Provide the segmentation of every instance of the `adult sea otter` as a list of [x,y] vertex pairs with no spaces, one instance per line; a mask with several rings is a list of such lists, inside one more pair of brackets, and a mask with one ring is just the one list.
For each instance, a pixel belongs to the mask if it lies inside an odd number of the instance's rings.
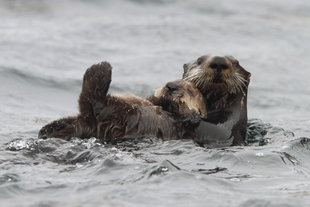
[[235,145],[241,145],[245,144],[247,119],[247,91],[250,80],[250,73],[244,69],[234,57],[230,56],[218,56],[204,55],[188,63],[184,64],[183,69],[184,67],[183,79],[191,82],[195,84],[202,94],[205,100],[207,111],[207,117],[201,121],[196,131],[197,134],[196,141],[201,144],[210,147],[219,147]]

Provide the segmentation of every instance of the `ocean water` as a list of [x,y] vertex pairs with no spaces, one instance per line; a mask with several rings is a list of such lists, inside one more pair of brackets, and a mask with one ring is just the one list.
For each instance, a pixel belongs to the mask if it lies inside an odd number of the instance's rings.
[[[310,2],[306,0],[216,0],[157,0],[102,0],[53,0],[0,0],[0,186],[0,207],[108,206],[210,206],[255,207],[310,206],[310,57]],[[67,141],[57,139],[37,140],[38,129],[50,121],[77,113],[77,101],[84,71],[93,64],[105,60],[109,61],[114,67],[110,93],[116,94],[132,93],[144,97],[152,94],[154,90],[168,81],[182,78],[182,64],[207,53],[232,55],[239,60],[242,66],[252,73],[248,99],[248,146],[213,149],[202,148],[187,140],[164,141],[156,139],[133,140],[113,146],[100,144],[95,138],[88,140],[75,139]]]

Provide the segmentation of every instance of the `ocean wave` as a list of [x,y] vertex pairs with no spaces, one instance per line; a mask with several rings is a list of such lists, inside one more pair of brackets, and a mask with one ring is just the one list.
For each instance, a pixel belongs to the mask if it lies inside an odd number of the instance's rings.
[[5,67],[1,66],[3,67],[0,67],[0,79],[2,83],[4,79],[7,80],[11,80],[12,82],[13,83],[17,81],[28,83],[32,85],[56,88],[65,90],[72,89],[80,88],[82,83],[83,82],[79,79],[80,80],[72,79],[62,79],[58,78],[58,79],[50,77],[44,77],[42,74],[41,76],[28,72],[20,70],[20,69]]
[[[24,139],[15,139],[5,144],[6,148],[0,151],[1,159],[1,169],[6,169],[20,167],[20,171],[16,173],[4,174],[0,175],[0,191],[5,193],[8,198],[14,198],[17,193],[24,193],[28,192],[23,186],[31,176],[34,168],[43,172],[49,172],[48,175],[53,174],[53,179],[45,175],[40,175],[41,179],[34,184],[28,184],[32,189],[29,194],[38,193],[41,189],[44,193],[53,192],[59,192],[58,197],[62,194],[70,195],[73,203],[76,193],[88,194],[90,190],[93,196],[91,201],[102,202],[103,198],[97,196],[98,192],[103,192],[107,195],[112,193],[119,197],[121,189],[123,199],[130,200],[132,189],[137,192],[146,192],[153,200],[157,198],[149,188],[161,188],[160,193],[156,195],[162,195],[162,191],[169,191],[168,195],[173,197],[177,194],[183,194],[190,198],[198,194],[202,196],[206,191],[210,197],[203,197],[208,201],[215,199],[218,192],[227,193],[241,185],[244,186],[228,198],[232,199],[237,195],[247,197],[237,202],[232,206],[244,206],[248,205],[258,206],[262,203],[266,203],[270,206],[274,206],[274,200],[263,199],[258,202],[254,199],[261,192],[265,197],[268,192],[262,192],[259,186],[268,186],[278,192],[286,193],[285,189],[292,185],[300,185],[298,180],[292,183],[284,183],[288,178],[292,179],[298,175],[303,176],[309,176],[310,167],[307,163],[310,151],[309,143],[310,138],[303,137],[286,139],[285,130],[266,124],[259,120],[250,120],[251,130],[263,137],[269,134],[277,134],[277,138],[270,138],[275,140],[268,142],[263,146],[253,143],[247,146],[241,146],[213,149],[207,149],[197,146],[194,142],[187,140],[179,140],[163,141],[155,138],[139,139],[134,139],[113,145],[104,145],[96,138],[85,140],[74,138],[69,141],[54,138],[43,140],[30,138]],[[300,188],[291,187],[290,193],[301,195]],[[258,186],[249,192],[246,186],[249,182],[253,186]],[[83,202],[90,202],[90,198],[83,197]],[[306,189],[307,183],[300,187]],[[261,133],[263,128],[267,132]],[[254,124],[259,127],[255,130]],[[188,189],[196,189],[194,192]],[[301,201],[297,198],[296,203]],[[19,174],[26,171],[26,174]]]
[[280,127],[274,126],[259,119],[249,119],[248,122],[247,127],[247,131],[246,142],[251,145],[252,144],[257,144],[261,146],[268,144],[274,137],[275,139],[279,137],[283,138],[290,139],[294,137],[294,133],[286,130]]

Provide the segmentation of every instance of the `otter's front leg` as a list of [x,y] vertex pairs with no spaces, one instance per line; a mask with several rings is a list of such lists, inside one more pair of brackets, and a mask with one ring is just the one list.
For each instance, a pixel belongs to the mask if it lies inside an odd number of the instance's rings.
[[195,112],[190,113],[182,114],[179,115],[181,120],[182,120],[182,123],[185,128],[194,128],[198,127],[201,120],[200,115]]

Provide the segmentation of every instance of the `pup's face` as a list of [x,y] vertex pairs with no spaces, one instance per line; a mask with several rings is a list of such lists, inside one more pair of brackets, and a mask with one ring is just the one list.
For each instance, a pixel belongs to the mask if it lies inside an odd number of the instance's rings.
[[231,94],[245,93],[245,90],[248,85],[249,81],[250,73],[240,66],[238,60],[237,60],[231,56],[214,56],[204,55],[195,60],[183,65],[184,70],[183,79],[192,82],[200,89],[205,89],[209,86],[215,85],[222,86],[226,87]]
[[155,95],[156,97],[165,99],[167,102],[168,111],[181,114],[192,113],[197,113],[200,117],[204,118],[207,114],[206,108],[203,96],[193,83],[183,80],[177,80],[172,82],[168,82],[164,87],[160,88],[155,91]]

